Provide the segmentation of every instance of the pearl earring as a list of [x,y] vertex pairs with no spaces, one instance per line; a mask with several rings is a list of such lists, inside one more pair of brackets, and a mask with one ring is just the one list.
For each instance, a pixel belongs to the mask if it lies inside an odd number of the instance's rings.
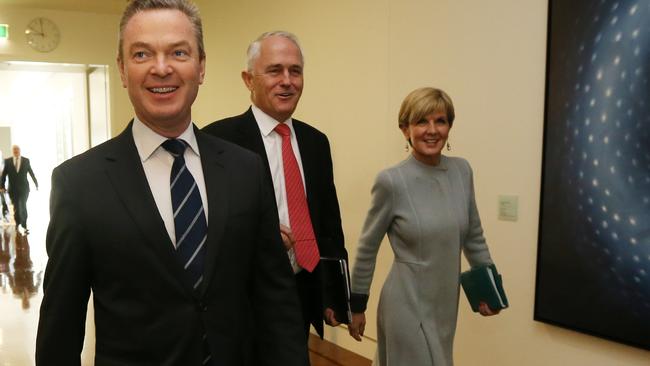
[[450,151],[451,151],[451,146],[449,142],[447,142],[446,145],[447,150]]

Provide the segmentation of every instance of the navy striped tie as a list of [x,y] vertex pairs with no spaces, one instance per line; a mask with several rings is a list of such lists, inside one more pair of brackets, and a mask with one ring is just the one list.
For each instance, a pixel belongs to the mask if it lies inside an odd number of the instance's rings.
[[205,243],[207,235],[207,224],[200,194],[197,184],[185,163],[184,154],[187,145],[184,140],[169,139],[161,145],[174,156],[170,179],[171,197],[175,228],[176,244],[176,250],[178,257],[195,289],[199,287],[203,278],[204,259],[206,250]]
[[[203,280],[204,263],[206,250],[207,228],[207,222],[199,189],[191,173],[187,168],[184,157],[184,153],[188,145],[185,141],[177,139],[168,139],[162,145],[174,158],[170,178],[170,184],[173,214],[174,218],[177,257],[184,268],[195,290],[199,288]],[[211,364],[211,356],[208,348],[206,335],[202,339],[204,354],[203,366]]]

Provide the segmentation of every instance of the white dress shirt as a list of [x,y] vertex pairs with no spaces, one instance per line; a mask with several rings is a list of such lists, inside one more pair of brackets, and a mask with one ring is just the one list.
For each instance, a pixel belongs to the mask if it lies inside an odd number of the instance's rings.
[[[176,246],[175,229],[171,197],[170,182],[171,170],[174,158],[169,152],[164,149],[161,145],[167,138],[156,133],[135,117],[132,130],[134,140],[148,183],[156,204],[172,243]],[[207,224],[208,218],[208,212],[207,195],[198,146],[191,122],[185,131],[177,138],[185,141],[189,146],[184,153],[184,158],[188,169],[196,181],[201,196]]]
[[[282,136],[273,130],[280,122],[272,118],[253,104],[252,110],[261,134],[268,160],[273,183],[279,218],[280,223],[291,228],[289,217],[283,166],[282,149]],[[291,131],[291,142],[294,154],[300,170],[304,189],[306,190],[303,167],[297,140],[291,118],[281,122],[286,124]],[[301,270],[295,258],[295,253],[293,249],[287,252],[295,274]]]

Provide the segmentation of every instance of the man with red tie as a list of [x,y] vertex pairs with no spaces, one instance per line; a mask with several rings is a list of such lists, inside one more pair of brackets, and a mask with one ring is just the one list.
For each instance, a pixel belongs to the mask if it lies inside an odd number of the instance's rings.
[[250,44],[247,53],[247,69],[240,74],[250,92],[252,105],[244,114],[215,122],[205,127],[203,131],[225,139],[258,153],[267,164],[269,176],[273,184],[284,243],[295,274],[299,296],[301,301],[306,334],[311,323],[322,338],[323,333],[323,319],[332,326],[338,325],[333,310],[323,302],[319,257],[347,258],[341,224],[340,213],[334,182],[329,142],[324,134],[308,124],[292,118],[303,89],[303,54],[296,36],[288,32],[277,31],[264,33]]

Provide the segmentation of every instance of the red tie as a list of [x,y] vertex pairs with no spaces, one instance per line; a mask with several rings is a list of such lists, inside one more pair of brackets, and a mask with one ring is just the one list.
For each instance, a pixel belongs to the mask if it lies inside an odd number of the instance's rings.
[[301,175],[292,147],[290,135],[291,131],[289,127],[283,123],[279,123],[275,128],[275,131],[282,136],[282,152],[285,183],[290,224],[296,242],[294,248],[298,264],[307,271],[312,272],[318,263],[320,257],[312,226]]

